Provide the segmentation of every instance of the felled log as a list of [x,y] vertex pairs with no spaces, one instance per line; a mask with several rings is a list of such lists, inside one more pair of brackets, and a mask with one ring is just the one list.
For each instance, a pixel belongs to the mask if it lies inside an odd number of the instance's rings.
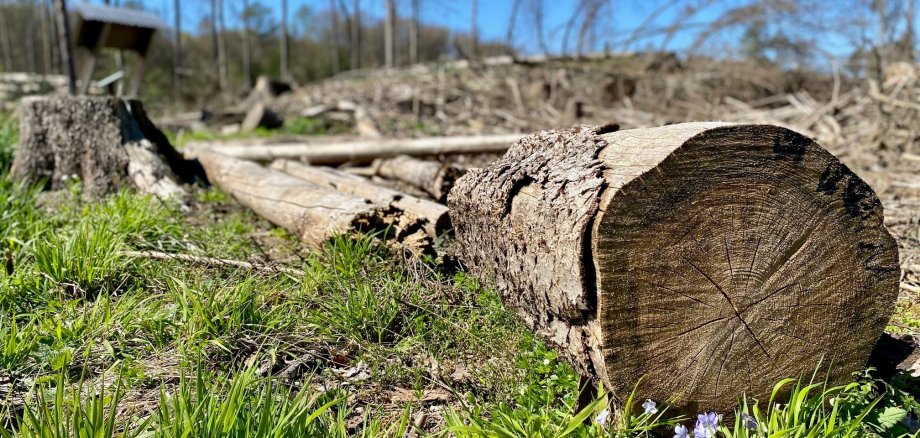
[[898,292],[899,265],[896,244],[883,225],[882,206],[871,188],[815,142],[790,130],[774,126],[692,123],[610,133],[606,127],[537,133],[514,144],[505,156],[487,168],[472,171],[457,181],[448,202],[462,262],[486,285],[492,285],[538,334],[547,339],[584,374],[597,377],[621,397],[627,395],[642,378],[638,397],[662,401],[674,396],[676,408],[690,412],[731,409],[743,393],[764,401],[781,378],[811,375],[822,358],[833,383],[841,383],[863,367],[892,312]]
[[282,127],[284,123],[284,119],[278,114],[263,103],[256,103],[249,109],[240,125],[240,131],[247,132],[253,131],[258,128],[275,129]]
[[376,203],[391,206],[408,214],[424,222],[423,228],[430,237],[435,238],[447,231],[450,226],[447,207],[437,203],[419,198],[375,184],[364,178],[346,173],[335,169],[308,165],[293,161],[281,159],[273,162],[271,168],[285,173],[307,182],[371,200]]
[[396,158],[375,160],[371,167],[378,176],[404,182],[422,190],[440,202],[446,201],[447,195],[453,186],[455,181],[466,171],[456,166],[435,161],[422,160],[407,156],[400,156]]
[[79,179],[82,183],[84,197],[92,198],[129,186],[163,197],[175,196],[185,193],[178,183],[192,181],[202,173],[196,163],[187,161],[173,149],[166,137],[148,119],[141,103],[135,100],[123,100],[111,97],[68,96],[26,97],[21,103],[20,122],[20,143],[16,150],[11,170],[11,177],[31,183],[44,182],[46,187],[52,189],[64,188],[69,180]]
[[470,154],[504,152],[512,142],[521,138],[520,134],[496,135],[453,137],[436,137],[412,139],[398,139],[335,141],[328,143],[314,140],[310,141],[267,144],[258,140],[244,140],[229,142],[191,142],[186,146],[187,156],[194,157],[198,150],[207,149],[237,158],[262,161],[269,161],[279,158],[300,159],[313,164],[328,164],[335,165],[347,162],[369,162],[377,158],[387,158],[401,155],[422,156],[434,156],[444,154]]
[[211,151],[203,151],[197,154],[209,180],[231,195],[239,202],[274,224],[284,228],[312,247],[318,247],[335,235],[359,232],[378,234],[383,239],[408,246],[415,251],[425,251],[430,244],[430,239],[425,234],[419,221],[388,205],[373,202],[368,199],[307,182],[281,172],[269,169],[250,161],[236,159]]

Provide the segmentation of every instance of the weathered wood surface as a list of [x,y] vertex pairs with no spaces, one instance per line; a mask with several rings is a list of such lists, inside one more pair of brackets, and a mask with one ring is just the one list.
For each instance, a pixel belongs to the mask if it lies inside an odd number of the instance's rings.
[[456,180],[465,173],[464,169],[437,161],[423,160],[407,156],[399,156],[395,158],[375,160],[371,167],[376,175],[385,178],[401,181],[421,190],[440,202],[445,202],[447,197]]
[[288,230],[310,246],[319,247],[335,235],[357,232],[374,233],[388,241],[407,246],[414,251],[423,251],[430,246],[430,238],[423,232],[421,221],[407,215],[389,205],[378,203],[328,187],[310,183],[278,171],[272,170],[253,162],[234,158],[211,151],[202,151],[197,155],[210,181],[234,197],[237,201],[273,223]]
[[313,166],[289,160],[277,160],[272,163],[271,168],[285,173],[307,182],[364,198],[383,205],[389,205],[410,215],[424,222],[423,227],[430,237],[435,238],[447,231],[450,225],[447,206],[419,198],[375,184],[367,179],[338,170],[326,167]]
[[180,195],[185,192],[178,183],[193,181],[200,173],[200,166],[186,160],[172,148],[167,139],[147,117],[140,102],[109,97],[67,96],[28,97],[22,100],[20,110],[20,142],[16,150],[11,170],[11,177],[33,183],[44,181],[48,188],[57,189],[65,187],[68,181],[77,178],[82,182],[84,196],[90,198],[106,194],[125,186],[133,186],[143,191],[164,197]]
[[641,378],[640,397],[663,401],[673,395],[678,408],[696,412],[707,409],[729,410],[743,393],[764,400],[779,379],[811,374],[822,359],[830,368],[832,382],[840,382],[863,367],[892,312],[898,292],[898,251],[884,225],[881,205],[873,190],[821,146],[795,132],[774,126],[690,123],[617,132],[588,128],[541,133],[521,140],[489,168],[471,171],[456,183],[448,202],[462,260],[485,285],[492,285],[538,334],[549,340],[583,373],[596,376],[618,395],[627,395]]
[[186,148],[186,155],[194,158],[198,150],[210,150],[238,158],[262,161],[269,161],[280,158],[299,159],[315,164],[340,164],[348,162],[369,162],[375,159],[393,157],[401,155],[424,156],[434,156],[443,154],[480,153],[504,152],[512,142],[519,140],[522,136],[518,134],[453,137],[437,137],[410,139],[380,139],[345,141],[339,140],[327,143],[321,141],[268,144],[258,140],[252,141],[245,140],[229,142],[190,142]]

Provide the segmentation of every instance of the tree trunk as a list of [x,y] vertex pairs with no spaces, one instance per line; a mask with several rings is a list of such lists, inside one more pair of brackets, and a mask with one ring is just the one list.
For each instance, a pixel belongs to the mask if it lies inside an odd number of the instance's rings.
[[333,73],[338,73],[340,70],[340,49],[339,45],[340,41],[340,34],[338,16],[335,0],[330,0],[329,4],[330,6],[330,16],[332,24],[332,36],[331,40],[332,58],[331,60]]
[[313,166],[289,160],[282,160],[273,161],[271,168],[285,173],[307,182],[371,200],[376,203],[393,207],[423,221],[423,227],[426,233],[432,238],[436,238],[447,231],[450,227],[447,206],[419,198],[375,184],[364,178],[346,173],[332,168]]
[[210,22],[211,39],[214,71],[216,80],[218,84],[218,88],[221,89],[221,84],[220,80],[221,76],[220,59],[220,50],[218,40],[218,0],[210,0],[210,7],[211,11]]
[[281,13],[280,34],[281,32],[280,41],[280,75],[282,80],[289,81],[290,77],[288,62],[289,51],[288,48],[288,34],[287,25],[288,15],[287,0],[281,0]]
[[82,182],[84,198],[95,198],[128,186],[163,197],[181,195],[184,191],[177,185],[181,181],[190,182],[200,175],[200,170],[194,163],[185,161],[172,147],[166,138],[150,121],[139,101],[126,101],[110,97],[67,96],[28,97],[21,102],[20,139],[10,173],[13,178],[31,183],[44,182],[49,189],[64,189],[70,179],[77,178]]
[[68,79],[68,86],[69,94],[73,95],[76,94],[76,78],[71,48],[69,41],[70,30],[69,29],[69,22],[65,0],[54,0],[56,6],[57,24],[60,50],[63,68]]
[[180,91],[181,78],[180,74],[182,62],[181,17],[180,0],[174,0],[174,31],[173,68],[173,87],[174,101],[179,102],[181,96]]
[[204,142],[192,142],[186,145],[185,151],[192,156],[199,150],[209,149],[238,158],[267,161],[279,158],[303,159],[313,164],[341,164],[347,162],[370,162],[377,158],[388,158],[400,155],[427,156],[435,156],[443,154],[471,154],[504,152],[512,142],[522,138],[517,134],[505,135],[454,137],[438,137],[411,139],[337,140],[323,138],[306,139],[300,142],[269,144],[257,139],[247,139],[236,141]]
[[52,74],[53,70],[53,65],[51,43],[51,30],[50,19],[46,0],[42,0],[38,4],[38,6],[41,10],[41,37],[43,74],[48,75]]
[[637,397],[663,401],[674,395],[677,412],[726,411],[735,406],[740,393],[765,401],[779,379],[812,374],[822,357],[833,385],[848,380],[852,372],[862,369],[891,314],[898,294],[899,268],[896,244],[883,225],[881,204],[872,189],[814,141],[786,129],[772,126],[691,123],[617,132],[602,128],[543,132],[517,142],[504,157],[485,169],[473,170],[457,182],[448,201],[462,262],[486,285],[493,285],[505,302],[585,374],[595,376],[620,396],[626,396],[642,378]]
[[15,71],[15,67],[13,63],[12,48],[11,39],[7,17],[7,8],[3,7],[0,7],[0,50],[2,53],[3,69],[8,72]]
[[395,45],[396,23],[396,19],[395,0],[386,0],[386,16],[384,34],[385,66],[386,68],[390,69],[395,67]]
[[250,89],[252,84],[251,79],[251,29],[249,21],[249,4],[248,0],[243,0],[243,14],[242,18],[243,30],[242,54],[244,82],[246,90]]
[[478,55],[478,22],[477,24],[478,14],[477,10],[478,6],[478,0],[471,0],[471,12],[470,45],[470,59],[476,59]]
[[353,7],[351,25],[350,53],[351,61],[351,69],[361,69],[361,23],[360,0],[353,0]]
[[271,170],[250,161],[240,160],[211,151],[205,151],[199,155],[198,159],[206,171],[208,179],[230,194],[239,202],[273,223],[286,229],[311,246],[318,247],[336,235],[358,232],[377,233],[384,239],[413,246],[420,242],[430,243],[430,239],[424,234],[418,221],[408,217],[392,207],[376,203],[364,198],[347,194],[337,190],[309,183],[277,171]]
[[385,178],[400,181],[422,190],[440,202],[445,202],[448,194],[458,178],[464,174],[465,170],[452,165],[446,164],[436,161],[422,160],[406,156],[401,156],[393,158],[375,161],[372,167],[376,175]]
[[420,37],[419,34],[420,28],[419,23],[420,17],[419,4],[419,0],[411,0],[412,18],[409,30],[409,61],[412,66],[419,62],[419,42]]
[[224,0],[217,0],[217,13],[218,21],[217,42],[218,46],[217,57],[219,77],[219,86],[221,91],[227,91],[229,84],[227,58],[226,33],[226,28],[224,18]]

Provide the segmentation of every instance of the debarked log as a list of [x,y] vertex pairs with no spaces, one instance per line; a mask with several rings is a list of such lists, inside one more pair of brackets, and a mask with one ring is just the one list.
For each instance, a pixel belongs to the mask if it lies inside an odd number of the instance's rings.
[[390,242],[406,247],[414,252],[425,252],[430,248],[431,240],[424,232],[422,222],[391,206],[304,181],[284,173],[266,168],[256,163],[227,156],[211,151],[200,151],[197,156],[207,175],[208,180],[230,194],[239,202],[274,224],[284,228],[312,247],[319,247],[335,235],[359,232],[374,234]]
[[847,380],[853,372],[862,369],[892,312],[898,292],[898,250],[883,224],[882,206],[872,188],[811,139],[777,126],[689,123],[615,132],[603,127],[541,132],[515,143],[504,157],[487,168],[473,170],[456,183],[448,202],[462,262],[485,284],[493,286],[507,304],[586,375],[595,376],[619,396],[626,396],[639,381],[638,397],[662,401],[671,398],[679,411],[730,410],[743,394],[765,400],[779,379],[811,375],[822,359],[833,384]]
[[371,200],[377,203],[391,206],[413,216],[424,223],[423,227],[430,237],[436,238],[447,231],[450,226],[447,206],[419,198],[375,184],[367,179],[356,175],[349,174],[333,168],[314,166],[289,160],[280,159],[273,162],[270,167],[310,183],[325,187]]

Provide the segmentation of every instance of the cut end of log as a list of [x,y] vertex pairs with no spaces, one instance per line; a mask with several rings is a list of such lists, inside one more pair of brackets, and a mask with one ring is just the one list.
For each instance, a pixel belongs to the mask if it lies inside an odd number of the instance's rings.
[[881,204],[871,188],[820,146],[793,131],[773,126],[695,123],[601,134],[583,130],[541,133],[514,146],[502,161],[460,179],[449,201],[463,260],[486,282],[493,281],[506,303],[517,309],[532,327],[558,347],[583,372],[595,374],[619,395],[626,396],[641,379],[640,397],[663,401],[671,398],[679,411],[730,410],[743,394],[765,400],[779,379],[811,375],[821,362],[837,384],[863,368],[893,309],[898,289],[898,255],[895,243],[883,225]]
[[[768,389],[782,378],[806,375],[823,362],[838,379],[862,367],[888,319],[897,295],[898,263],[896,244],[883,226],[881,205],[873,190],[841,163],[809,139],[786,129],[767,126],[727,126],[706,130],[690,138],[652,170],[629,182],[605,199],[593,231],[600,320],[608,378],[626,392],[638,376],[648,376],[649,396],[661,400],[677,392],[700,408],[728,408],[723,403],[745,393],[766,398]],[[629,160],[622,152],[608,149],[609,160]]]

